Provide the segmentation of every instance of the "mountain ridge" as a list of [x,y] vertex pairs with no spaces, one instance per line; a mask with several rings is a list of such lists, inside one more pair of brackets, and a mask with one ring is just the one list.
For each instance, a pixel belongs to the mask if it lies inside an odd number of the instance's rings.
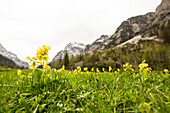
[[17,65],[20,67],[29,68],[29,64],[28,63],[21,60],[17,57],[17,55],[11,52],[6,50],[2,45],[1,43],[0,45],[0,55],[2,55],[2,56],[7,58],[11,60]]
[[63,58],[65,53],[67,52],[69,56],[73,56],[71,55],[75,56],[81,53],[83,53],[86,45],[82,43],[74,42],[69,42],[71,43],[67,44],[65,48],[64,49],[64,50],[59,51],[56,55],[52,60],[53,61],[57,61],[62,58]]

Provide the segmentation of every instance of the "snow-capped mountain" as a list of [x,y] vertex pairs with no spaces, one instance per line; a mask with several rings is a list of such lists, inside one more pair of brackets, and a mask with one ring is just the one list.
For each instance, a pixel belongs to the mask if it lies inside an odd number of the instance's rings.
[[96,40],[91,44],[89,44],[85,47],[85,51],[88,52],[92,52],[96,50],[103,50],[108,43],[108,39],[111,37],[107,35],[102,35],[101,37]]
[[64,49],[65,50],[62,50],[59,52],[57,54],[53,59],[53,61],[56,61],[60,59],[61,58],[63,58],[65,53],[67,52],[69,56],[73,56],[71,55],[75,56],[81,53],[83,53],[86,45],[85,45],[81,43],[75,42],[71,42],[73,43],[69,43]]
[[13,53],[9,51],[7,51],[0,43],[0,54],[5,57],[11,60],[17,65],[20,67],[23,67],[28,68],[29,66],[29,64],[28,63],[21,60],[17,57],[18,56]]

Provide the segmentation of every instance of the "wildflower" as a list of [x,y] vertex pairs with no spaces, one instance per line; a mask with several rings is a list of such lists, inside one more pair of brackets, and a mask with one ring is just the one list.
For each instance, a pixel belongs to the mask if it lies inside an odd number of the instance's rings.
[[116,71],[113,73],[118,74],[118,72]]
[[145,63],[145,60],[140,64],[139,65],[140,70],[142,70],[147,67],[149,66],[147,65],[149,64]]
[[25,58],[28,60],[30,60],[30,57],[28,56]]
[[44,55],[43,58],[43,60],[47,61],[49,58],[49,56],[48,55]]
[[77,69],[76,70],[75,68],[74,73],[77,73]]
[[145,69],[149,72],[151,72],[152,68],[148,67]]
[[79,66],[78,65],[77,69],[80,73],[81,71],[81,67]]
[[111,66],[109,66],[109,72],[113,71],[112,70]]
[[37,51],[37,54],[43,54],[42,49],[40,47]]
[[100,72],[98,68],[96,68],[96,71],[97,73]]
[[65,70],[65,65],[63,65],[62,68],[62,70]]
[[24,75],[20,76],[23,78],[26,76]]
[[47,53],[48,50],[44,47],[42,47],[41,50],[43,53],[43,54]]
[[39,61],[41,61],[43,57],[41,54],[37,54],[37,57]]
[[47,51],[51,49],[51,46],[48,46],[46,43],[45,45],[41,46],[47,50]]
[[128,67],[129,65],[128,61],[125,65],[122,66],[124,67]]
[[102,68],[103,73],[105,70],[105,68]]
[[23,72],[21,70],[18,70],[17,75],[19,75]]
[[86,67],[82,70],[87,71],[89,69]]
[[91,68],[92,73],[94,70],[94,68]]
[[166,73],[169,73],[168,69],[164,69],[165,74]]

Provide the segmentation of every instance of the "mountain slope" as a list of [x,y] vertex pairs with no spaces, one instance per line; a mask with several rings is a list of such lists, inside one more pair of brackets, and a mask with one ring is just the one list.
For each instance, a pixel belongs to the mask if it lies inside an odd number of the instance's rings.
[[7,67],[14,68],[18,66],[11,60],[1,55],[0,56],[0,66],[7,68]]
[[73,43],[69,43],[64,49],[65,50],[62,50],[59,52],[57,54],[53,59],[53,61],[57,61],[61,58],[63,58],[65,53],[67,52],[69,56],[73,56],[71,55],[75,56],[79,54],[84,52],[85,46],[84,44],[76,42],[71,42]]
[[[112,48],[133,38],[140,35],[142,36],[142,38],[148,37],[157,36],[156,38],[160,38],[165,39],[165,38],[167,39],[165,40],[170,42],[169,36],[170,38],[169,31],[170,33],[170,28],[167,27],[170,22],[170,0],[162,0],[161,4],[157,7],[156,12],[151,12],[144,15],[140,15],[138,16],[132,17],[121,23],[121,24],[117,29],[113,35],[109,37],[106,35],[102,35],[101,38],[98,39],[91,44],[88,44],[86,47],[85,51],[88,52],[92,52],[95,50],[103,50],[108,48]],[[103,41],[101,42],[97,42],[102,38]],[[163,32],[161,31],[164,30]],[[165,30],[166,28],[166,32]],[[107,38],[104,38],[105,37]]]
[[[95,50],[101,50],[109,48],[111,48],[124,42],[134,37],[144,30],[147,25],[153,20],[154,14],[155,13],[147,13],[146,15],[142,15],[134,17],[132,17],[121,23],[121,24],[117,29],[115,33],[111,36],[110,37],[106,35],[102,35],[101,38],[97,39],[96,41],[91,44],[87,45],[85,51],[87,52],[91,52]],[[100,40],[102,37],[103,41],[99,43],[98,40]]]
[[28,68],[29,66],[29,64],[28,63],[21,60],[17,57],[18,56],[13,53],[9,51],[7,51],[0,43],[0,55],[2,55],[2,56],[7,58],[11,60],[17,65],[20,67],[23,67]]
[[85,51],[88,52],[92,52],[96,50],[103,50],[105,47],[107,43],[108,45],[108,39],[111,37],[107,35],[102,35],[101,37],[96,40],[91,44],[89,44],[85,47]]

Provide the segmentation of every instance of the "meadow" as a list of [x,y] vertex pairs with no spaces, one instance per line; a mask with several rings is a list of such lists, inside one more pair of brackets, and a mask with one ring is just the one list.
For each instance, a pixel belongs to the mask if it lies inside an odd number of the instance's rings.
[[[47,65],[48,57],[48,50],[50,50],[50,46],[44,45],[37,50],[36,57],[31,58],[27,57],[28,60],[30,60],[32,69],[26,69],[20,70],[12,69],[8,69],[0,68],[0,113],[10,112],[11,113],[15,112],[18,113],[24,112],[28,113],[31,112],[35,113],[50,112],[83,112],[92,113],[99,112],[103,113],[130,112],[139,112],[154,113],[152,112],[168,113],[170,110],[170,102],[169,98],[170,94],[169,87],[169,79],[170,75],[168,69],[162,69],[162,71],[153,71],[145,61],[141,62],[137,70],[133,69],[131,64],[127,63],[123,65],[120,69],[113,69],[111,66],[107,69],[103,68],[101,72],[98,68],[92,68],[90,69],[87,67],[84,68],[78,67],[74,70],[65,70],[65,66],[58,70],[52,69]],[[37,68],[38,62],[44,66],[41,69]]]

